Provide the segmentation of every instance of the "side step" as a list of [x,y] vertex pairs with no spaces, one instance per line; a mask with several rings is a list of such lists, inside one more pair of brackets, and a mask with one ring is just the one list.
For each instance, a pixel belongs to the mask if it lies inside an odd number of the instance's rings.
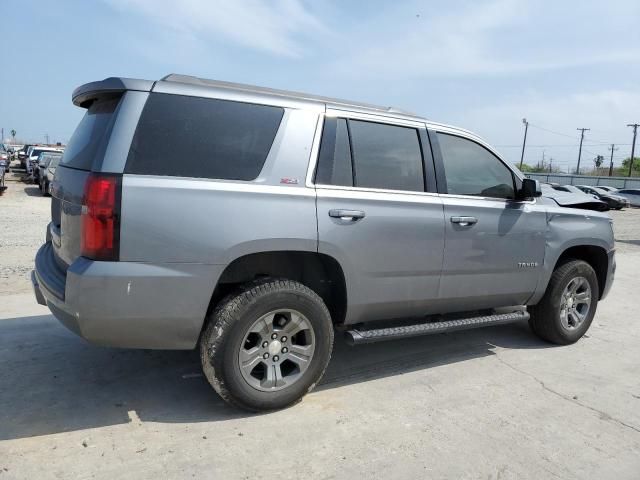
[[415,336],[435,334],[504,324],[530,319],[529,313],[523,310],[509,313],[504,313],[485,316],[471,317],[459,319],[424,323],[386,328],[361,330],[355,329],[345,331],[347,342],[351,345],[356,345],[398,339]]

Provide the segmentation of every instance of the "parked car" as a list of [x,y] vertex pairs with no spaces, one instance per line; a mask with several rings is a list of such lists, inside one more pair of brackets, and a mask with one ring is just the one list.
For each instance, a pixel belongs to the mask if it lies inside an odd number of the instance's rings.
[[18,159],[20,162],[20,167],[24,169],[26,169],[26,165],[27,153],[32,146],[34,145],[30,144],[25,144],[18,152]]
[[43,195],[47,196],[51,194],[51,185],[53,181],[55,174],[56,169],[62,156],[60,155],[54,155],[52,154],[49,162],[45,168],[41,170],[40,179],[40,189]]
[[54,152],[61,153],[64,151],[59,148],[38,146],[36,147],[31,147],[28,151],[28,155],[26,163],[26,169],[27,173],[34,183],[37,183],[34,172],[37,168],[39,156],[44,152]]
[[8,170],[9,160],[5,159],[0,155],[0,195],[1,195],[6,191],[7,187],[5,184],[5,174]]
[[640,207],[640,189],[620,189],[615,194],[628,200],[631,206],[636,207]]
[[598,188],[610,193],[614,193],[614,194],[618,192],[618,189],[614,187],[611,186],[599,185]]
[[629,206],[628,200],[616,194],[610,193],[598,187],[583,185],[576,185],[576,187],[583,191],[583,192],[597,196],[599,199],[608,204],[610,208],[614,209],[619,210],[625,207]]
[[608,211],[609,207],[606,203],[598,199],[596,196],[584,193],[582,190],[570,185],[569,186],[554,184],[547,186],[543,185],[542,194],[555,200],[559,205],[571,208],[576,208],[600,211]]
[[5,146],[0,144],[0,162],[4,162],[4,171],[8,171],[10,164],[11,159],[10,154],[10,153],[5,147]]
[[41,190],[44,193],[42,182],[44,173],[47,169],[52,159],[61,157],[63,153],[59,152],[43,152],[39,155],[36,166],[33,170],[34,183],[38,184]]
[[343,332],[350,343],[357,344],[528,320],[534,333],[553,344],[570,344],[582,338],[592,322],[598,302],[609,292],[616,267],[611,219],[604,213],[565,208],[542,196],[539,183],[522,175],[481,138],[463,129],[432,122],[400,110],[310,95],[170,74],[158,81],[111,78],[81,86],[73,92],[73,104],[87,110],[58,165],[52,187],[52,216],[45,243],[38,251],[32,276],[35,295],[68,328],[93,343],[109,346],[162,349],[200,349],[203,371],[210,384],[228,403],[250,410],[278,409],[296,402],[317,384],[330,360],[335,331]]

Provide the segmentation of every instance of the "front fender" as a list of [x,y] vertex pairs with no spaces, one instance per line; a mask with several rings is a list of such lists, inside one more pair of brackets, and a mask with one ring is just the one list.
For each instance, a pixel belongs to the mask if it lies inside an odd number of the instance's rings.
[[[536,291],[527,304],[536,304],[543,296],[558,261],[567,250],[573,247],[586,246],[602,248],[607,255],[610,263],[612,258],[615,245],[611,218],[607,213],[558,207],[550,207],[547,211],[547,229],[545,237],[545,255]],[[607,270],[611,271],[611,264]],[[611,282],[607,281],[608,287]]]

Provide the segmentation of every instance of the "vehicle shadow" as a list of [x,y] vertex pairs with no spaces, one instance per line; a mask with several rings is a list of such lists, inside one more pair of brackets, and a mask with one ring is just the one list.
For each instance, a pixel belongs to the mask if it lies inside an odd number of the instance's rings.
[[31,197],[35,196],[38,197],[43,197],[43,195],[38,185],[32,184],[33,185],[25,186],[23,190],[26,194]]
[[[0,320],[0,440],[13,439],[142,421],[170,423],[219,421],[256,415],[237,410],[226,405],[215,393],[202,375],[197,351],[151,351],[102,348],[88,344],[65,329],[50,315]],[[353,384],[491,355],[495,346],[520,349],[549,347],[530,334],[525,323],[448,334],[413,338],[376,344],[349,347],[338,333],[331,363],[317,391]]]

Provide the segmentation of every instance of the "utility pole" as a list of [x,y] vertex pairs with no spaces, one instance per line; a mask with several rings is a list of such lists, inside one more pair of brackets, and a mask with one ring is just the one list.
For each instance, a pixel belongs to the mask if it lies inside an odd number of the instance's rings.
[[636,141],[637,129],[640,124],[636,123],[632,124],[628,124],[627,126],[629,127],[633,127],[633,136],[632,147],[630,163],[629,168],[629,172],[628,176],[631,177],[635,151],[635,145]]
[[45,134],[45,136],[46,144],[49,145],[49,134]]
[[549,159],[549,173],[552,173],[552,163],[553,159],[551,156]]
[[528,128],[529,124],[525,117],[524,119],[523,117],[522,122],[525,126],[525,129],[523,143],[521,158],[520,165],[520,169],[522,169],[524,155]]
[[614,151],[618,150],[620,148],[616,147],[615,148],[615,144],[611,144],[611,147],[609,147],[609,150],[611,150],[611,155],[609,171],[609,177],[611,177],[613,172],[613,159]]
[[584,132],[591,130],[588,128],[578,128],[576,129],[581,131],[581,135],[579,151],[576,173],[578,176],[580,173],[580,167],[581,153],[584,136]]

